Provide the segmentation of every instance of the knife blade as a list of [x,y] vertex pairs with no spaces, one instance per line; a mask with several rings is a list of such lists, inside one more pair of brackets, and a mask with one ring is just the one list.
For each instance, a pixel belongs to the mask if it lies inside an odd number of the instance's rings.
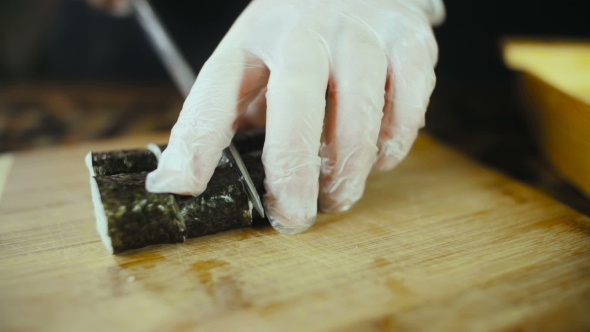
[[[196,78],[196,76],[188,63],[181,54],[178,48],[174,43],[150,4],[147,0],[132,0],[135,16],[150,40],[156,51],[174,82],[185,98],[187,97]],[[254,207],[261,216],[265,217],[263,205],[249,173],[239,153],[232,142],[224,151],[225,154],[231,156],[237,166],[239,171],[246,183],[246,190],[251,201]]]

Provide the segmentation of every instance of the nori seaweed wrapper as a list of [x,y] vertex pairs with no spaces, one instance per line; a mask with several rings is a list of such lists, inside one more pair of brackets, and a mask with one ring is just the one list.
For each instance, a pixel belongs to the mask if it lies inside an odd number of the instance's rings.
[[251,226],[253,221],[252,208],[236,167],[228,166],[217,167],[205,191],[197,197],[168,194],[153,194],[145,190],[145,182],[148,172],[95,177],[108,224],[108,235],[111,239],[114,254],[155,244],[179,243],[188,238],[200,237],[234,229],[242,228]]
[[146,149],[141,150],[123,150],[107,152],[92,153],[92,166],[95,176],[105,176],[119,174],[127,174],[143,172],[150,172],[156,169],[158,164],[156,156],[150,151]]
[[127,250],[134,249],[156,244],[175,243],[183,242],[186,235],[186,227],[178,214],[178,210],[173,195],[167,194],[153,194],[145,190],[145,180],[147,176],[147,171],[133,174],[119,174],[108,176],[99,176],[95,178],[97,183],[108,226],[108,235],[111,239],[113,252],[117,253]]
[[180,210],[180,214],[185,222],[187,227],[187,237],[191,238],[203,236],[238,228],[247,227],[252,226],[252,208],[240,176],[236,167],[226,165],[217,168],[203,193],[197,197],[175,195],[176,201]]
[[[158,158],[153,151],[146,149],[131,149],[129,150],[121,150],[105,152],[93,152],[91,155],[92,166],[95,176],[105,176],[119,174],[128,174],[142,172],[152,172],[157,168],[158,162]],[[262,150],[265,138],[265,133],[264,129],[254,129],[250,130],[237,132],[232,141],[238,152],[242,155]],[[162,152],[166,149],[167,144],[157,144],[156,147]]]
[[[145,150],[127,150],[97,153],[91,153],[87,162],[94,173],[90,183],[96,190],[93,196],[97,213],[97,228],[103,237],[103,241],[109,250],[115,254],[128,250],[142,248],[150,245],[183,242],[187,238],[193,238],[264,223],[268,221],[259,215],[250,202],[245,187],[245,182],[239,173],[237,166],[229,161],[221,160],[204,192],[197,197],[168,194],[155,194],[147,192],[145,185],[147,174],[157,168],[157,156],[167,145],[151,145]],[[254,131],[236,136],[244,162],[260,195],[264,195],[264,170],[261,160],[261,151],[264,140],[264,132]]]

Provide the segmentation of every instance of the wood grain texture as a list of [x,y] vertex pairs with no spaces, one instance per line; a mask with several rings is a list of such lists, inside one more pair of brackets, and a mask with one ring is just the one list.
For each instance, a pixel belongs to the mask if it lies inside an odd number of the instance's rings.
[[424,136],[419,139],[409,157],[393,172],[371,174],[364,198],[347,214],[321,215],[313,229],[296,236],[280,235],[269,227],[239,230],[188,241],[180,245],[163,245],[109,257],[95,230],[87,173],[82,159],[89,150],[142,147],[149,142],[165,141],[165,137],[142,137],[17,154],[0,207],[0,330],[45,331],[187,331],[202,330],[245,331],[388,331],[413,330],[483,331],[558,330],[579,331],[590,330],[590,220],[541,194],[476,164]]

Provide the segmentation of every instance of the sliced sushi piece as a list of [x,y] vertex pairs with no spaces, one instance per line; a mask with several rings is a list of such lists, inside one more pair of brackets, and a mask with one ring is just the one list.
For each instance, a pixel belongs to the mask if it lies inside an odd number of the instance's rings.
[[[187,226],[187,237],[191,238],[198,237],[238,228],[248,227],[252,225],[253,215],[253,206],[248,197],[244,180],[239,173],[238,169],[226,158],[222,157],[215,171],[207,185],[207,189],[198,197],[175,195],[175,199],[178,205],[180,214]],[[149,148],[159,159],[162,151],[157,151],[162,145],[149,144]],[[249,164],[256,164],[251,156]],[[260,158],[258,163],[262,169]]]
[[186,226],[180,214],[173,194],[153,194],[145,190],[145,180],[147,176],[147,171],[133,174],[119,174],[108,176],[100,176],[95,178],[100,196],[100,204],[98,208],[102,216],[106,217],[106,220],[97,220],[97,226],[101,233],[106,233],[109,237],[113,253],[119,253],[127,250],[140,248],[152,245],[184,242],[187,234]]
[[[229,162],[220,164],[216,169],[205,191],[197,197],[168,194],[155,194],[145,191],[145,181],[149,171],[130,173],[133,168],[118,168],[123,173],[102,175],[97,170],[105,174],[114,168],[96,167],[95,160],[106,160],[94,156],[110,154],[106,152],[101,154],[89,153],[86,158],[86,163],[90,173],[90,183],[95,213],[97,230],[107,250],[112,254],[157,244],[174,243],[181,243],[187,238],[199,237],[229,230],[251,226],[254,220],[264,220],[253,209],[246,192],[243,181],[236,167]],[[263,193],[264,172],[259,152],[242,156],[258,190]],[[137,150],[118,151],[109,155],[124,160],[128,160],[144,155],[146,151],[154,156],[156,165],[161,152],[158,145],[151,143],[145,151]],[[155,167],[150,159],[143,159],[152,164],[148,168]],[[147,167],[134,165],[138,168]]]
[[248,227],[252,225],[252,210],[253,208],[236,167],[225,166],[217,167],[204,192],[199,197],[185,196],[175,196],[181,215],[187,226],[187,233],[189,238],[199,237],[233,229]]

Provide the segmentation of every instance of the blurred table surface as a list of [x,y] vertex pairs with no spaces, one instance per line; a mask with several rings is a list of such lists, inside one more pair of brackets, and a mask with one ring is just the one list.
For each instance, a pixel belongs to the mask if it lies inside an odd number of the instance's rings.
[[306,331],[329,330],[345,331],[424,330],[473,331],[559,330],[578,331],[590,330],[590,219],[535,190],[491,170],[425,136],[420,137],[409,157],[392,172],[371,174],[363,199],[349,212],[331,215],[321,214],[314,228],[297,236],[282,236],[269,227],[243,229],[191,240],[183,244],[155,246],[114,256],[107,255],[96,231],[84,155],[89,151],[142,147],[151,142],[165,142],[165,135],[134,137],[21,152],[3,157],[6,182],[0,205],[0,330],[22,331],[113,331],[180,331],[197,330]]

